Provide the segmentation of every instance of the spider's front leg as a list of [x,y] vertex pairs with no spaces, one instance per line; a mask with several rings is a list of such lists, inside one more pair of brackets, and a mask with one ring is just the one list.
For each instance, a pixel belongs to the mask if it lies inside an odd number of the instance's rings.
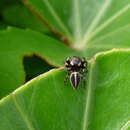
[[71,72],[69,71],[71,71],[71,67],[66,68],[64,67],[62,68],[60,69],[62,70]]
[[63,64],[67,67],[71,66],[70,65],[70,59],[71,58],[67,57],[65,63]]
[[64,80],[64,84],[66,84],[66,82],[70,75],[70,71],[66,76]]

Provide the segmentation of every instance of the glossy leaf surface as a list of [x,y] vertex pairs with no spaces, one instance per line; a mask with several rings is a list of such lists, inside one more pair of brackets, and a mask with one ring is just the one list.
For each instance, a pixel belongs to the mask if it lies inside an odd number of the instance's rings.
[[[64,0],[57,1],[53,0],[38,0],[40,1],[32,0],[22,0],[25,5],[29,5],[30,6],[42,17],[47,20],[50,25],[54,28],[60,32],[62,32],[71,42],[71,47],[83,50],[89,48],[91,48],[91,44],[93,44],[97,49],[101,49],[102,44],[106,44],[106,42],[104,42],[109,40],[109,44],[108,49],[112,48],[114,43],[117,48],[119,45],[116,40],[115,35],[118,36],[124,33],[129,33],[130,27],[130,4],[129,0],[121,1],[123,0],[113,0],[115,1],[109,0],[71,0],[73,1],[68,0],[64,1]],[[121,44],[123,44],[122,38],[118,37]],[[102,39],[105,41],[100,41]]]
[[[11,129],[14,130],[28,129],[33,130],[37,129],[54,130],[70,130],[107,130],[112,129],[117,130],[121,129],[122,130],[130,129],[130,101],[130,88],[129,90],[130,82],[129,83],[130,75],[130,50],[128,49],[130,46],[130,4],[129,0],[71,0],[61,1],[49,0],[22,0],[22,2],[37,16],[35,17],[22,6],[11,6],[11,8],[2,8],[3,12],[1,17],[11,25],[17,26],[17,28],[9,27],[5,30],[5,24],[2,20],[0,27],[0,89],[0,98],[5,97],[0,100],[0,129],[7,130]],[[68,81],[65,87],[64,82],[64,78],[67,73],[60,69],[55,69],[39,76],[24,85],[27,71],[23,63],[26,56],[36,55],[51,65],[58,67],[62,67],[66,57],[77,55],[75,56],[85,57],[89,63],[89,74],[87,77],[86,75],[87,83],[86,89],[83,88],[83,84],[81,83],[77,91],[74,90]],[[42,33],[47,31],[43,24],[45,20],[51,32],[58,35],[53,37]],[[36,70],[41,69],[33,67],[28,63],[29,69],[33,68],[31,72],[34,74]],[[115,48],[126,48],[124,49],[117,49],[103,53],[102,51],[106,51]],[[47,70],[45,64],[44,69]],[[22,27],[25,29],[20,29]],[[29,30],[31,29],[36,31]]]
[[[55,130],[60,129],[67,130],[65,129],[80,130],[85,130],[89,129],[94,130],[102,130],[128,128],[129,124],[130,102],[129,90],[130,81],[129,83],[130,74],[129,76],[130,71],[129,67],[130,63],[130,50],[114,50],[107,53],[97,55],[90,64],[89,75],[88,77],[89,81],[85,90],[81,84],[78,90],[76,92],[72,87],[68,81],[67,86],[64,86],[63,81],[66,73],[61,70],[53,70],[37,77],[12,93],[7,97],[1,100],[0,105],[0,128],[5,130],[9,128],[4,124],[8,123],[11,128],[16,129],[44,129],[48,130],[50,129]],[[7,113],[10,109],[11,111]]]
[[16,4],[17,5],[10,6],[7,8],[6,8],[2,11],[3,21],[7,23],[11,26],[15,26],[20,28],[29,29],[30,29],[46,33],[50,31],[45,27],[44,23],[43,25],[39,19],[36,19],[38,18],[31,13],[33,12],[30,12],[27,8],[22,5]]
[[[10,92],[25,82],[25,74],[23,64],[23,57],[26,55],[31,55],[36,54],[52,65],[56,66],[60,66],[63,65],[63,61],[65,60],[66,56],[74,55],[75,54],[74,52],[76,51],[73,51],[65,46],[64,44],[46,36],[40,33],[28,30],[26,30],[26,31],[14,28],[10,28],[5,31],[4,30],[0,32],[0,40],[1,46],[0,53],[1,61],[0,68],[1,72],[0,74],[1,76],[0,81],[2,85],[0,86],[1,90],[0,93],[0,97],[2,97]],[[56,52],[54,54],[53,51],[55,48]]]

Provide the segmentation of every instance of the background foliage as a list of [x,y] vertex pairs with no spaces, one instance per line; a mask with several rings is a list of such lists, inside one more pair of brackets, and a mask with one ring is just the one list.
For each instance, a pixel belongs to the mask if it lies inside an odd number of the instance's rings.
[[[10,130],[8,129],[19,130],[25,129],[36,130],[81,130],[79,129],[88,130],[123,130],[130,129],[130,66],[130,4],[129,0],[71,0],[61,0],[57,1],[53,0],[1,0],[0,3],[0,84],[0,130]],[[61,68],[66,57],[74,55],[84,57],[88,60],[89,64],[88,68],[89,72],[86,77],[87,83],[86,89],[83,88],[83,84],[81,83],[77,91],[74,90],[68,81],[66,86],[63,82],[66,74]]]

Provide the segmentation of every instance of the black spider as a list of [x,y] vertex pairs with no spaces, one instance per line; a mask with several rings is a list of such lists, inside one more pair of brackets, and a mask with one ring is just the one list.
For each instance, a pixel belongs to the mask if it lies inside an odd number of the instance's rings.
[[85,68],[86,68],[88,63],[87,62],[85,59],[86,58],[80,58],[76,56],[72,56],[70,59],[70,57],[66,58],[66,60],[64,64],[66,68],[67,72],[68,70],[69,72],[66,76],[65,80],[64,81],[65,84],[67,80],[70,76],[70,81],[72,85],[74,88],[75,89],[77,89],[79,85],[81,80],[83,80],[84,84],[84,88],[86,86],[86,82],[85,77],[81,74],[85,73],[89,73],[88,72]]

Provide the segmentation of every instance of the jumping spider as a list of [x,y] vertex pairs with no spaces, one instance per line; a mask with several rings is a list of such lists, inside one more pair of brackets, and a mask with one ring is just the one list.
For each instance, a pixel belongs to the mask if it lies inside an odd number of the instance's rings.
[[84,86],[84,87],[86,86],[86,82],[85,77],[81,74],[88,73],[88,71],[84,69],[86,68],[88,63],[87,62],[85,59],[86,58],[81,58],[76,56],[72,56],[70,59],[70,57],[66,58],[66,60],[64,64],[66,68],[67,72],[68,70],[68,75],[67,73],[65,80],[64,78],[64,82],[65,84],[67,80],[70,76],[70,80],[71,84],[74,88],[75,89],[77,89],[79,85],[81,80],[83,80]]

